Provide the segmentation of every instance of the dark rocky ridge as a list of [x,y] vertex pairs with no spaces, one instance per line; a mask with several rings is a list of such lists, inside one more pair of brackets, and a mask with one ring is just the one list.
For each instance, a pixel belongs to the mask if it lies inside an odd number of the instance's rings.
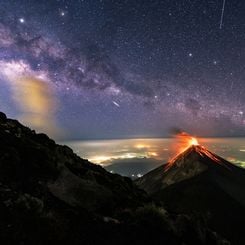
[[198,145],[189,148],[184,152],[176,157],[172,162],[161,166],[155,169],[136,181],[137,185],[143,189],[155,200],[162,201],[169,212],[192,214],[195,213],[201,213],[208,218],[210,226],[232,242],[232,244],[245,244],[245,238],[243,228],[245,221],[245,170],[236,166],[222,158],[212,153],[203,147]]
[[208,228],[202,219],[185,215],[171,215],[158,205],[153,204],[145,192],[137,188],[130,179],[109,173],[101,167],[78,157],[70,148],[58,145],[44,134],[38,134],[14,120],[6,118],[4,114],[0,112],[0,240],[0,244],[105,244],[228,244]]

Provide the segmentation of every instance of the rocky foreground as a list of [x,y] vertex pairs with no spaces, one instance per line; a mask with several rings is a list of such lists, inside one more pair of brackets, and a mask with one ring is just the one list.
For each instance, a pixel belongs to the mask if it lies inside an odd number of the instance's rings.
[[59,145],[44,134],[38,134],[34,131],[22,125],[17,120],[7,119],[4,113],[0,113],[0,244],[73,244],[177,244],[230,244],[226,240],[221,238],[218,234],[207,227],[205,220],[201,215],[170,214],[158,203],[154,203],[144,191],[140,189],[128,178],[109,173],[101,167],[78,157],[69,147]]

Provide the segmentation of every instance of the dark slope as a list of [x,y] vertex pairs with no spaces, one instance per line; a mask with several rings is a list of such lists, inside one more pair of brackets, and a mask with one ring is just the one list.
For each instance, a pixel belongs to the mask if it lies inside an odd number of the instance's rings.
[[202,222],[194,217],[183,215],[170,215],[161,207],[149,203],[149,199],[144,191],[137,188],[130,179],[109,173],[102,168],[78,157],[68,147],[58,145],[44,134],[38,134],[22,125],[15,120],[7,119],[5,115],[0,112],[0,243],[5,245],[12,244],[38,245],[49,244],[101,244],[169,244],[173,245],[182,244],[226,244],[218,235],[213,232]]
[[169,211],[179,213],[200,213],[206,216],[212,228],[227,238],[232,240],[233,244],[245,244],[245,237],[243,231],[243,226],[245,222],[245,170],[234,165],[207,150],[201,146],[192,146],[169,163],[158,168],[150,172],[136,181],[139,187],[145,190],[156,200],[161,200]]
[[98,210],[109,213],[112,207],[128,207],[138,205],[145,198],[143,192],[138,190],[129,179],[113,174],[109,173],[101,167],[80,158],[68,147],[58,145],[44,134],[37,134],[33,131],[23,126],[14,120],[6,119],[3,115],[0,119],[0,181],[6,183],[14,189],[37,194],[43,190],[47,190],[55,196],[72,206],[92,210]]

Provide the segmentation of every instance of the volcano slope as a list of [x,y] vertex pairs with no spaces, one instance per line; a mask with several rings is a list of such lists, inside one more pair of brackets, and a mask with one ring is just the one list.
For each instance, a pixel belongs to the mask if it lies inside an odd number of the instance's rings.
[[205,147],[198,145],[193,145],[177,156],[170,162],[155,169],[135,181],[138,186],[146,191],[154,199],[163,202],[167,210],[171,212],[201,215],[213,229],[221,234],[232,242],[232,244],[245,244],[244,226],[245,222],[245,170],[236,166],[231,163],[207,150]]

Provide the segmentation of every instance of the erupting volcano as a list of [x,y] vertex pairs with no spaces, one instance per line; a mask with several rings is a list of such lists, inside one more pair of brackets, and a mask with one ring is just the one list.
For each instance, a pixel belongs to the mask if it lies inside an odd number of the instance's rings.
[[205,158],[211,160],[215,163],[223,164],[223,166],[225,166],[229,168],[230,163],[213,153],[211,152],[203,146],[198,143],[197,139],[192,137],[189,141],[189,144],[187,148],[179,154],[171,159],[165,166],[165,167],[164,171],[168,170],[171,166],[177,164],[177,166],[180,162],[184,162],[185,161],[180,161],[180,159],[184,160],[189,158],[189,155],[194,154],[198,155],[200,157]]
[[151,195],[153,199],[163,202],[166,207],[172,212],[179,213],[197,213],[201,214],[208,219],[212,228],[236,244],[245,244],[245,240],[241,236],[243,233],[243,226],[245,222],[245,170],[236,166],[217,155],[211,152],[203,146],[198,144],[197,139],[193,138],[189,140],[189,144],[187,148],[172,159],[167,163],[153,170],[135,181],[137,185]]
[[[219,174],[223,176],[223,174],[231,176],[235,175],[241,172],[244,174],[244,170],[236,166],[217,155],[211,152],[203,146],[199,144],[196,138],[189,136],[184,136],[187,137],[185,150],[178,154],[174,157],[167,163],[148,173],[137,181],[138,184],[149,193],[153,193],[158,191],[168,186],[173,184],[195,176],[200,174],[204,172],[208,172],[213,175]],[[219,179],[217,175],[216,181]]]

